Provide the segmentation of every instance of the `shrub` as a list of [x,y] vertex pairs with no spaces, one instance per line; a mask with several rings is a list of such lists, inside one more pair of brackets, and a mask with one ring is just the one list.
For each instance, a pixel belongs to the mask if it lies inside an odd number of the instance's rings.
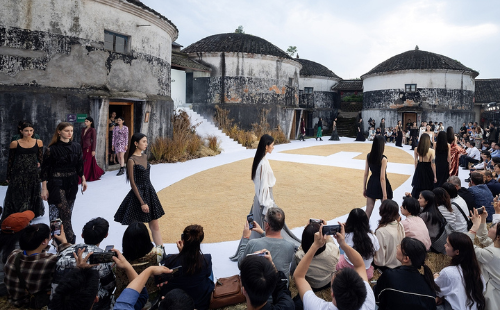
[[219,153],[221,152],[220,147],[220,142],[217,136],[213,135],[207,135],[206,140],[207,140],[208,148],[217,153]]

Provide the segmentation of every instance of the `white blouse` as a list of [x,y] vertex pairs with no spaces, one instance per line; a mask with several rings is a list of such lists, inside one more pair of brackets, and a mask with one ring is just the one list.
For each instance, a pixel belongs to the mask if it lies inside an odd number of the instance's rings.
[[[467,298],[463,276],[462,270],[460,266],[450,266],[441,270],[438,277],[435,279],[435,283],[440,287],[441,291],[436,294],[440,297],[444,297],[448,302],[453,309],[470,309],[466,306],[467,304]],[[470,310],[477,310],[477,306],[475,302]],[[483,288],[485,283],[482,275],[481,279],[483,283]]]
[[267,210],[275,205],[272,197],[270,188],[274,186],[276,182],[276,179],[269,163],[268,159],[265,156],[260,162],[257,167],[255,175],[253,182],[254,182],[255,194],[258,198],[259,204],[264,207],[262,211],[264,215],[267,214]]

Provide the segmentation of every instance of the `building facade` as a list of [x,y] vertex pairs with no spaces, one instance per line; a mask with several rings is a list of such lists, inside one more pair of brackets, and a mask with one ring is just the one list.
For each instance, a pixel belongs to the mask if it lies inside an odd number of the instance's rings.
[[178,31],[174,24],[165,17],[136,0],[18,0],[5,2],[0,9],[0,105],[2,121],[0,127],[0,142],[2,148],[0,154],[0,179],[4,179],[10,137],[16,133],[17,121],[25,119],[32,121],[36,131],[47,145],[58,122],[67,121],[74,122],[75,140],[79,142],[83,119],[87,116],[94,118],[98,138],[96,159],[101,166],[107,166],[108,119],[111,111],[123,116],[131,134],[143,131],[151,140],[171,133],[170,117],[173,109],[171,94],[171,45],[178,35]]

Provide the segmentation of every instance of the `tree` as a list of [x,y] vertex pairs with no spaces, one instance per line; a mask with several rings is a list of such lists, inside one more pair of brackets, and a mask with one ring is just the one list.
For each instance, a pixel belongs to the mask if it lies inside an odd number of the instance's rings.
[[289,46],[286,52],[292,57],[296,54],[294,53],[297,53],[297,47],[295,46]]
[[241,25],[240,24],[234,32],[236,33],[240,33],[244,34],[245,33],[243,29],[243,26]]

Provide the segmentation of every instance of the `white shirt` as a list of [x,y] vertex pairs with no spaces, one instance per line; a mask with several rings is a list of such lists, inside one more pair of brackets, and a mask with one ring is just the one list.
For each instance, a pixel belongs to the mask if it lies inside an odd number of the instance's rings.
[[457,231],[466,233],[467,231],[467,222],[463,215],[462,214],[453,203],[456,203],[466,216],[470,213],[469,212],[466,202],[462,197],[458,196],[450,200],[456,217],[455,224],[456,224],[455,229]]
[[480,153],[480,152],[476,147],[472,147],[474,148],[471,148],[471,151],[469,156],[473,159],[480,160],[481,160]]
[[267,214],[267,210],[272,207],[274,207],[274,202],[272,198],[270,189],[275,185],[276,179],[269,163],[268,159],[264,155],[264,157],[260,162],[257,167],[254,179],[254,183],[255,193],[261,206],[264,206],[263,211],[262,211],[264,215]]
[[[377,237],[371,233],[367,233],[370,238],[372,242],[375,252],[379,250],[380,248],[379,242]],[[345,240],[348,245],[354,248],[353,235],[353,233],[347,233],[345,236]],[[373,257],[372,255],[369,259],[365,259],[363,258],[365,265],[366,269],[369,269],[373,261]],[[350,264],[353,265],[349,260],[347,256],[344,256],[345,260]]]
[[[314,294],[311,289],[304,294],[303,299],[303,305],[305,310],[339,310],[332,302],[328,302],[318,297]],[[359,310],[375,310],[375,297],[373,291],[368,282],[364,281],[365,287],[366,285],[367,295],[365,301]]]
[[[450,266],[441,270],[438,277],[435,279],[435,283],[441,288],[441,292],[437,292],[437,296],[445,298],[453,309],[469,309],[466,305],[467,305],[467,298],[463,276],[462,270],[460,266]],[[469,310],[477,310],[477,306],[475,302]],[[485,284],[483,276],[480,277],[483,283],[483,288]]]
[[456,226],[455,220],[456,222],[456,215],[452,212],[448,211],[446,207],[444,205],[440,205],[439,207],[438,205],[438,209],[443,216],[446,220],[448,224],[450,224],[454,231]]

